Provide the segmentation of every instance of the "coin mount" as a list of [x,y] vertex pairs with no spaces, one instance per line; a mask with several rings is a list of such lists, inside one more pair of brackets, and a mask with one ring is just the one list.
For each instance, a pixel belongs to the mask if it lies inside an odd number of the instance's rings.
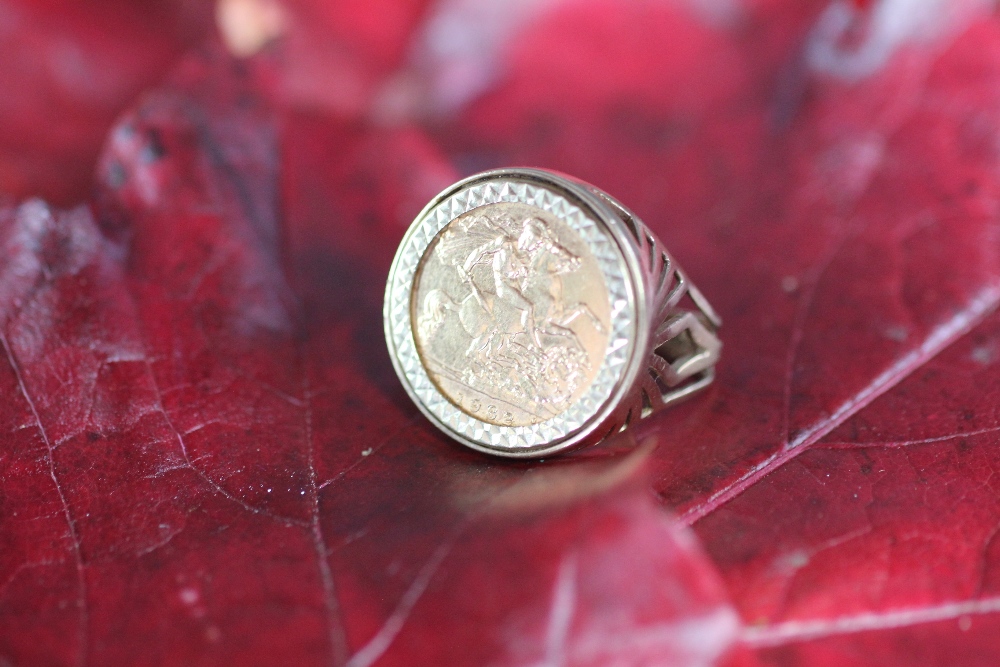
[[[619,213],[606,198],[582,183],[547,171],[528,169],[502,169],[473,176],[454,185],[438,196],[419,214],[404,237],[391,268],[385,300],[384,317],[387,342],[394,366],[409,395],[431,421],[454,439],[476,450],[507,457],[541,457],[595,442],[608,434],[603,429],[642,369],[649,336],[647,299],[635,297],[646,289],[640,258]],[[500,424],[458,406],[432,378],[418,349],[414,328],[414,287],[423,258],[445,227],[468,212],[501,203],[524,204],[556,218],[584,242],[603,274],[610,307],[607,341],[602,363],[587,387],[563,411],[537,423],[512,426]]]

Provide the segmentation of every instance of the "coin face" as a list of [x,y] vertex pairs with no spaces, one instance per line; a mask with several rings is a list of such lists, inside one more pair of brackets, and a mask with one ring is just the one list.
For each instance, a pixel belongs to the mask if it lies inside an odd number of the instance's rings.
[[522,202],[499,202],[472,209],[451,220],[430,243],[417,266],[410,305],[410,320],[417,351],[431,381],[452,404],[476,419],[500,426],[514,427],[538,424],[559,416],[590,387],[602,365],[609,340],[611,305],[604,275],[588,244],[566,223],[551,212]]
[[595,439],[644,365],[646,308],[640,258],[632,250],[631,233],[618,214],[588,187],[544,170],[518,168],[479,173],[449,187],[424,208],[404,235],[389,273],[383,312],[387,346],[396,373],[419,409],[443,432],[472,449],[513,457],[539,456],[567,450]]

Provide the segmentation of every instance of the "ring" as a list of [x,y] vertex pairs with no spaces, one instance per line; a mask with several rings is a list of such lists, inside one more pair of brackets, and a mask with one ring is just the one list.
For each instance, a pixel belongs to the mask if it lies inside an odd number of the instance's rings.
[[487,171],[453,184],[428,204],[406,232],[390,269],[383,312],[387,345],[398,376],[413,401],[436,426],[458,442],[482,452],[509,457],[539,457],[594,444],[666,406],[689,396],[712,383],[721,345],[716,333],[722,322],[663,246],[640,220],[609,195],[586,183],[547,170],[518,168]]

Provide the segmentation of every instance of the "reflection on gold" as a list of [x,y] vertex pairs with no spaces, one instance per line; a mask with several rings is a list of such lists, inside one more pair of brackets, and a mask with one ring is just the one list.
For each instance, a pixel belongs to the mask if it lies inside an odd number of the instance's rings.
[[571,228],[556,217],[533,206],[517,203],[497,203],[474,209],[450,222],[427,250],[421,262],[411,304],[416,345],[429,375],[445,396],[460,409],[481,420],[498,425],[521,426],[539,423],[563,413],[589,386],[600,368],[608,340],[610,302],[602,273],[588,246]]

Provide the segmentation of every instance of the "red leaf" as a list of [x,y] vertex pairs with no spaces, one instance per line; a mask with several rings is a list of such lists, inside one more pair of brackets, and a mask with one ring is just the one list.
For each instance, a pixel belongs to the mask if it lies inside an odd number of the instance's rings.
[[[557,35],[542,46],[529,38],[508,85],[472,107],[465,123],[506,161],[548,165],[609,184],[659,231],[724,315],[727,348],[713,395],[641,426],[640,431],[668,434],[654,456],[661,463],[657,490],[690,521],[718,564],[749,628],[745,640],[775,664],[992,664],[988,635],[998,608],[988,583],[998,513],[990,484],[997,424],[993,324],[978,325],[1000,299],[1000,264],[996,242],[997,96],[1000,62],[995,21],[982,22],[955,38],[959,18],[942,14],[940,34],[917,33],[880,62],[872,54],[877,25],[857,44],[830,46],[828,11],[806,41],[804,63],[773,85],[781,105],[800,99],[796,113],[778,107],[787,128],[773,126],[774,99],[760,99],[761,78],[778,70],[772,62],[744,60],[714,31],[681,23],[670,12],[636,8],[641,19],[587,23],[589,40],[608,45],[610,63],[639,63],[651,50],[642,29],[664,36],[674,25],[693,50],[674,49],[676,69],[637,68],[624,83],[615,64],[593,80],[584,114],[541,99],[542,91],[556,85],[564,96],[588,83],[547,55],[572,52],[581,32],[564,17],[554,18],[533,33]],[[685,130],[660,143],[653,134],[630,146],[609,136],[640,121],[615,112],[627,95],[639,99],[646,127],[662,129],[687,119]],[[706,70],[729,72],[730,82],[704,75]],[[691,111],[683,105],[688,90],[700,106]],[[486,127],[502,127],[495,144]],[[873,62],[860,67],[866,49]]]
[[208,4],[197,0],[157,0],[140,4],[126,0],[100,0],[84,4],[63,0],[1,0],[0,13],[0,89],[6,92],[0,97],[0,192],[20,197],[43,196],[61,204],[75,203],[85,197],[92,181],[94,161],[114,119],[142,89],[157,82],[180,52],[205,35]]
[[[712,661],[731,643],[738,623],[715,574],[691,538],[657,510],[636,473],[648,450],[618,462],[540,468],[501,465],[458,450],[424,424],[399,388],[380,342],[381,275],[394,247],[370,241],[381,225],[398,237],[400,219],[383,211],[388,201],[411,207],[454,176],[418,131],[381,137],[335,127],[327,144],[320,128],[303,119],[308,144],[289,136],[286,226],[279,231],[276,120],[233,63],[217,58],[185,63],[170,87],[152,93],[116,126],[101,162],[102,196],[96,210],[109,239],[86,209],[56,214],[38,201],[4,212],[3,335],[7,433],[4,464],[3,653],[18,662],[88,663],[389,664],[477,664],[565,658],[580,664],[605,664],[608,654]],[[348,183],[339,183],[332,212],[345,222],[332,227],[313,190],[341,179],[363,186],[368,198],[352,197]],[[386,164],[371,159],[395,150],[395,170],[374,178]]]
[[363,115],[377,102],[387,77],[397,68],[406,55],[412,33],[418,26],[427,6],[433,4],[430,0],[371,0],[361,3],[344,0],[289,0],[285,3],[288,16],[287,35],[279,46],[285,65],[282,74],[283,93],[289,103],[306,108],[318,109],[349,117]]
[[[728,664],[990,664],[997,611],[995,459],[1000,319],[988,315],[1000,299],[997,229],[1000,52],[995,19],[979,19],[975,2],[942,4],[922,15],[901,1],[876,3],[642,3],[519,3],[500,23],[481,20],[476,3],[454,0],[430,8],[409,2],[380,25],[376,13],[296,2],[273,61],[231,61],[214,46],[180,64],[166,85],[148,92],[112,129],[97,170],[98,195],[89,206],[59,212],[36,200],[0,210],[0,379],[7,399],[0,418],[0,657],[17,664]],[[658,231],[723,315],[726,347],[716,386],[707,395],[644,423],[630,436],[581,456],[534,464],[497,462],[457,448],[426,423],[399,388],[381,340],[381,297],[394,246],[420,205],[464,171],[509,163],[530,163],[575,173],[621,197]],[[442,24],[467,38],[452,56],[427,52]],[[381,129],[363,117],[406,118],[417,112],[424,121]],[[683,523],[664,515],[649,486]]]

